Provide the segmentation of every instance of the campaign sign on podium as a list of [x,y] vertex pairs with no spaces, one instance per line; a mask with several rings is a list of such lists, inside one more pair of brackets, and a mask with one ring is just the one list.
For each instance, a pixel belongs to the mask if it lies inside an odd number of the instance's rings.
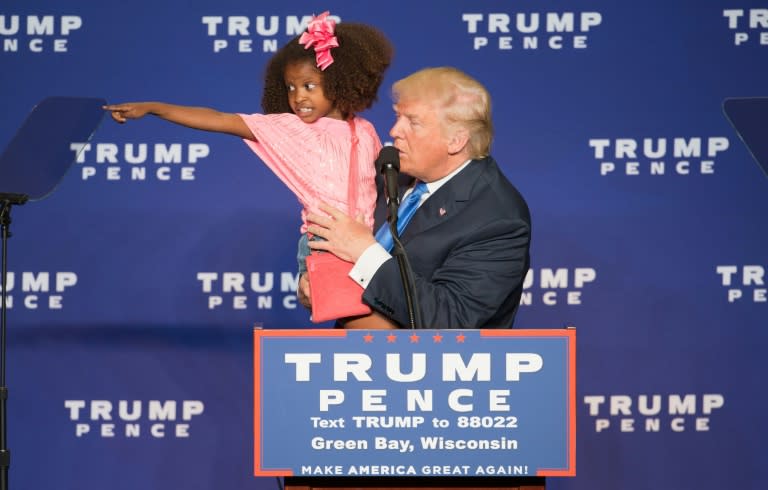
[[254,435],[255,449],[254,471],[256,476],[575,476],[575,329],[541,330],[254,330]]

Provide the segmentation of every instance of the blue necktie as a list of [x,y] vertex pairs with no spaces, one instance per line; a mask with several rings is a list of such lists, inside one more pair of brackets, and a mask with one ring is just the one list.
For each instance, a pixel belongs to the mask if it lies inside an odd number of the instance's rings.
[[[424,182],[419,182],[401,204],[398,210],[397,232],[400,237],[403,231],[418,208],[422,195],[428,191],[427,186]],[[392,249],[394,244],[390,229],[389,222],[382,225],[375,235],[376,240],[388,251]]]

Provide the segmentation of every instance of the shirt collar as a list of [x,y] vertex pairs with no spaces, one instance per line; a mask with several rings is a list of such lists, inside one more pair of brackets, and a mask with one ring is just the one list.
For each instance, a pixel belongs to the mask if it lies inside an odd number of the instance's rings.
[[429,194],[432,194],[438,190],[442,186],[446,183],[467,166],[473,159],[469,159],[452,172],[446,176],[442,178],[432,182],[426,183]]

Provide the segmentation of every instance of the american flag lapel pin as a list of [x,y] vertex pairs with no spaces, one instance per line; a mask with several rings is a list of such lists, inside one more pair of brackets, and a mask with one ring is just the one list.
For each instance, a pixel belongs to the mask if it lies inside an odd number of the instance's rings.
[[439,214],[442,218],[446,213],[446,212],[445,208],[441,207],[439,209]]

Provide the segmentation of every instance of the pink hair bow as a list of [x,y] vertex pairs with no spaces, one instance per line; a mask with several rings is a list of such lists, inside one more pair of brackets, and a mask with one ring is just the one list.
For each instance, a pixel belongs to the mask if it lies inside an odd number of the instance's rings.
[[326,11],[310,20],[306,31],[300,37],[299,42],[307,49],[313,46],[316,54],[316,59],[317,67],[323,71],[334,62],[332,55],[331,57],[330,49],[339,46],[337,37],[334,34],[336,22],[332,19],[328,18],[330,11]]

